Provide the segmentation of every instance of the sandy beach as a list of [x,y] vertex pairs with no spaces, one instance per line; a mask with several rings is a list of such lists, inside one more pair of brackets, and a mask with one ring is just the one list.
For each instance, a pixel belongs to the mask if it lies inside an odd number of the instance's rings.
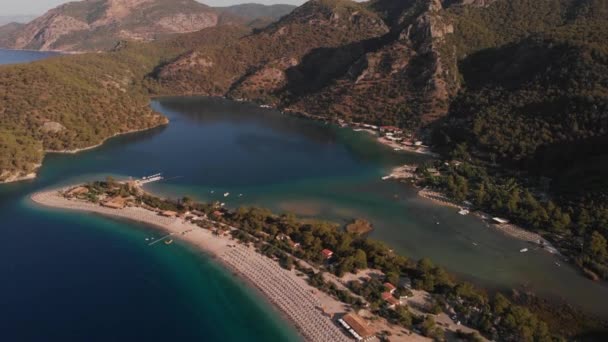
[[217,260],[254,286],[294,324],[307,341],[352,341],[331,321],[334,314],[345,311],[344,304],[308,285],[304,278],[300,277],[295,270],[289,271],[282,268],[273,260],[256,252],[253,248],[239,244],[227,236],[216,236],[210,231],[178,218],[161,217],[155,212],[138,207],[128,207],[119,210],[106,208],[89,202],[67,199],[59,194],[59,189],[34,194],[30,198],[36,203],[48,207],[89,212],[141,222],[160,228],[168,234],[171,239],[178,239],[189,243]]

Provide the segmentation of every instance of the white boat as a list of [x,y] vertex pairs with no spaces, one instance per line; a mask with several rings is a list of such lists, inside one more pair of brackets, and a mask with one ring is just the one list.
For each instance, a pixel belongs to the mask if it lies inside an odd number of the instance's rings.
[[239,194],[238,197],[242,197],[243,195],[244,194]]
[[211,190],[210,193],[213,194],[214,192],[214,190]]
[[463,209],[458,212],[461,215],[467,215],[471,212],[470,211],[466,209]]
[[524,248],[519,251],[522,253],[526,252],[529,250],[526,248]]
[[228,197],[230,194],[231,193],[228,192],[224,193],[224,197]]
[[382,180],[386,180],[391,178],[391,176],[386,176],[382,177]]
[[398,148],[394,148],[394,151],[402,151],[402,148],[396,147]]

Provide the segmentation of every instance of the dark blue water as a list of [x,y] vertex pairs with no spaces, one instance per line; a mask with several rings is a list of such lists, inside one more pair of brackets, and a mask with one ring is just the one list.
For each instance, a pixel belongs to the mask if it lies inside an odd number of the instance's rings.
[[12,50],[0,49],[0,65],[5,64],[10,64],[25,63],[39,60],[55,56],[60,55],[59,53],[55,52],[42,52],[34,51]]

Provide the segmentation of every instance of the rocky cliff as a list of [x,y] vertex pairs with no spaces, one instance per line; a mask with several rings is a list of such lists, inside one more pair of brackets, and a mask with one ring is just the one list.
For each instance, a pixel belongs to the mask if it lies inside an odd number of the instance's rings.
[[236,23],[242,21],[231,14],[223,14],[207,6],[192,0],[87,0],[83,1],[67,3],[51,10],[42,16],[23,26],[13,26],[0,29],[0,46],[4,48],[73,51],[95,51],[111,49],[119,40],[128,40],[149,41],[168,34],[192,32],[224,23]]
[[449,98],[459,88],[453,83],[457,76],[450,73],[451,68],[444,68],[439,47],[445,35],[453,32],[453,26],[441,16],[441,1],[417,0],[398,2],[382,0],[361,4],[346,0],[313,0],[298,8],[273,25],[218,49],[206,48],[191,52],[166,65],[155,75],[155,79],[172,91],[212,95],[226,95],[236,98],[245,98],[281,106],[289,109],[324,115],[345,117],[357,120],[373,120],[385,123],[419,125],[445,115]]

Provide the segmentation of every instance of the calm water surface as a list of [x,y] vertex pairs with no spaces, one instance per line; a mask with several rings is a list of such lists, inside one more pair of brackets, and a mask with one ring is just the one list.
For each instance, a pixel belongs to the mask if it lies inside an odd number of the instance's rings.
[[[0,284],[3,311],[1,319],[9,336],[38,338],[48,336],[64,339],[73,336],[107,340],[143,338],[211,339],[246,340],[292,340],[295,335],[265,304],[207,259],[179,245],[147,247],[145,237],[156,234],[145,227],[84,214],[58,212],[32,207],[26,196],[39,189],[112,175],[138,177],[162,171],[168,179],[150,186],[150,190],[172,197],[190,195],[202,200],[219,200],[231,207],[243,205],[262,205],[277,211],[292,211],[304,216],[317,216],[343,222],[355,217],[370,219],[377,228],[371,236],[389,243],[396,251],[413,258],[428,257],[463,277],[491,287],[524,287],[547,297],[563,298],[592,312],[608,316],[603,300],[608,294],[607,287],[584,279],[563,262],[557,266],[555,257],[541,251],[519,252],[527,244],[502,235],[471,216],[459,216],[454,209],[439,207],[417,196],[412,188],[380,178],[391,168],[402,163],[421,161],[423,157],[398,153],[377,144],[367,134],[285,116],[273,111],[219,99],[189,98],[167,98],[153,101],[152,106],[170,118],[171,124],[165,127],[112,139],[100,148],[75,155],[48,155],[37,180],[0,187],[0,214],[5,245],[0,251],[0,269],[5,276]],[[224,199],[225,191],[233,194]]]
[[[4,243],[0,251],[0,327],[3,341],[280,341],[299,341],[298,334],[263,299],[207,257],[179,243],[149,247],[144,239],[161,234],[141,225],[107,219],[98,216],[38,208],[29,202],[28,195],[42,188],[75,181],[83,174],[90,176],[92,172],[138,174],[144,170],[130,167],[146,157],[142,150],[128,148],[132,143],[135,147],[162,132],[156,131],[115,141],[94,153],[80,155],[75,159],[64,156],[49,156],[47,166],[35,181],[0,186],[0,230]],[[107,159],[123,146],[128,154]],[[22,62],[29,60],[32,55],[24,52]]]
[[34,51],[12,50],[0,49],[0,65],[6,64],[10,64],[25,63],[60,55],[59,53],[55,52],[42,52]]

